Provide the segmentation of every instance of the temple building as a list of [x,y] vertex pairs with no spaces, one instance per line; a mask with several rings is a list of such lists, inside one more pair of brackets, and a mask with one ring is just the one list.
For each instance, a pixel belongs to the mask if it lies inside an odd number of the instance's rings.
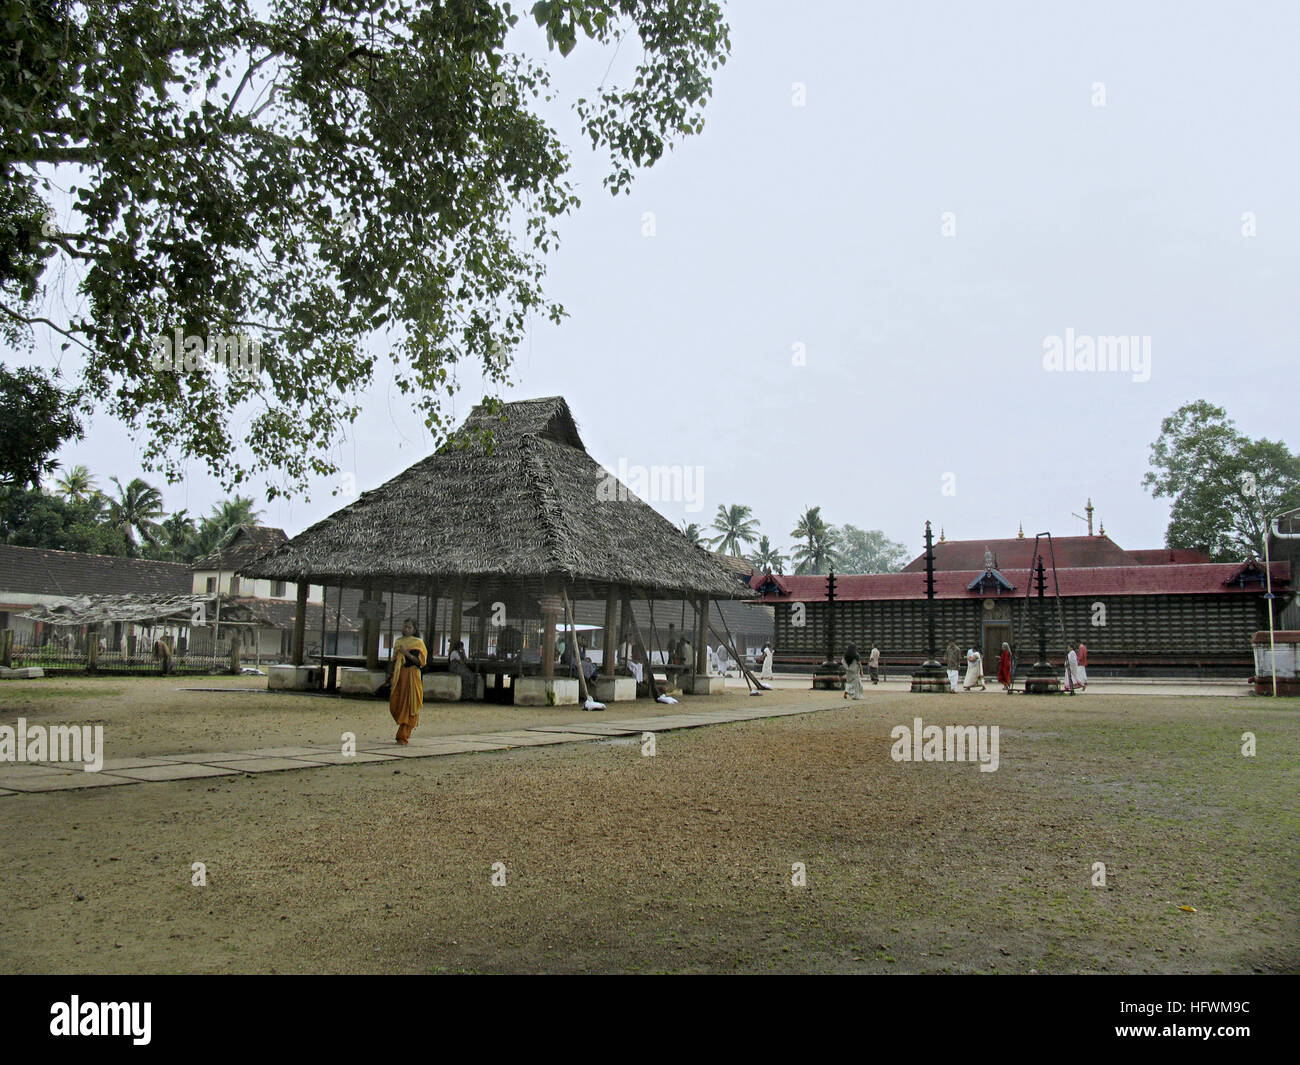
[[[1264,563],[1256,559],[1215,564],[1197,550],[1125,550],[1102,532],[1098,535],[1056,537],[1049,556],[1046,537],[1040,541],[1046,561],[1047,638],[1050,662],[1061,664],[1067,640],[1080,640],[1088,646],[1090,673],[1105,675],[1184,675],[1249,677],[1253,673],[1252,636],[1269,625]],[[864,651],[875,642],[891,674],[909,672],[927,657],[925,558],[921,555],[897,573],[836,576],[834,603],[828,603],[828,576],[759,575],[750,584],[775,611],[775,665],[783,671],[806,672],[826,657],[832,609],[836,655],[852,640]],[[1037,649],[1037,624],[1032,601],[1030,568],[1036,541],[1022,535],[1015,538],[940,542],[934,545],[936,637],[940,654],[949,641],[981,650],[990,673],[1004,641],[1015,650],[1018,671],[1034,663]],[[1279,620],[1293,597],[1290,560],[1271,561],[1274,617]]]

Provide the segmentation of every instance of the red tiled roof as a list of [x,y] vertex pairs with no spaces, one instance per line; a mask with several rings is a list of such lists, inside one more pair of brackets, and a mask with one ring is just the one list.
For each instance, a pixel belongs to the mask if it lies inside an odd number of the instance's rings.
[[72,596],[98,594],[186,595],[192,590],[190,568],[184,564],[123,557],[5,545],[0,545],[0,591],[53,596]]
[[[1115,595],[1259,593],[1258,586],[1239,587],[1227,585],[1245,568],[1243,563],[1090,567],[1058,570],[1061,596]],[[904,572],[893,574],[836,576],[837,600],[857,601],[878,600],[919,600],[925,597],[925,574]],[[789,590],[789,595],[767,594],[759,600],[763,603],[802,601],[817,602],[826,600],[826,576],[788,576],[780,579]],[[968,591],[966,586],[984,573],[984,569],[935,572],[936,599],[984,598],[976,592]],[[1030,574],[1027,568],[1013,569],[1002,568],[999,572],[1016,587],[1008,596],[1023,597],[1029,589]],[[1289,583],[1291,572],[1290,562],[1273,562],[1271,567],[1274,586]],[[1055,594],[1049,569],[1047,592]]]
[[[1004,573],[1014,569],[1027,569],[1031,562],[1035,541],[1032,537],[1003,539],[948,541],[934,544],[936,570],[985,570],[984,555],[986,550],[991,551],[995,559],[995,568]],[[1063,568],[1129,566],[1139,564],[1132,554],[1119,547],[1106,535],[1094,536],[1066,536],[1053,538],[1052,544],[1056,567]],[[904,573],[924,572],[925,561],[923,553],[902,569]],[[1044,539],[1041,546],[1046,556],[1048,542]]]
[[1198,564],[1208,564],[1211,560],[1207,552],[1197,549],[1179,549],[1160,548],[1132,550],[1128,552],[1137,562],[1143,565]]

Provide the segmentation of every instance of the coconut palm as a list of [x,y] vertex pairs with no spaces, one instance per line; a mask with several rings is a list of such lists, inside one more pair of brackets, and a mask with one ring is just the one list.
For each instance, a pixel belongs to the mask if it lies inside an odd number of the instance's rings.
[[732,505],[728,508],[720,503],[711,527],[718,535],[709,539],[709,544],[716,550],[738,557],[742,556],[741,545],[753,543],[758,537],[757,523],[752,517],[752,508],[744,505]]
[[56,481],[56,489],[63,498],[72,503],[80,503],[90,498],[96,492],[95,480],[85,465],[75,465]]
[[682,532],[691,543],[699,546],[703,546],[703,540],[699,525],[695,523],[687,523],[683,522],[680,527]]
[[164,515],[161,492],[138,477],[133,479],[124,487],[116,476],[110,478],[117,489],[117,498],[107,498],[108,518],[111,525],[121,531],[126,541],[128,555],[134,557],[138,555],[138,543],[135,535],[137,531],[149,545],[158,545],[162,531],[157,521]]
[[769,572],[781,574],[789,560],[787,556],[771,546],[768,536],[764,535],[760,539],[756,551],[750,556],[750,560],[758,573]]
[[839,541],[837,530],[823,520],[820,513],[821,507],[808,507],[789,536],[801,542],[793,549],[791,558],[796,564],[795,574],[822,574],[827,563],[832,560]]
[[262,512],[254,509],[254,500],[250,497],[235,496],[233,500],[225,500],[214,506],[210,515],[202,519],[199,529],[200,547],[204,554],[221,548],[241,525],[257,525],[261,519]]

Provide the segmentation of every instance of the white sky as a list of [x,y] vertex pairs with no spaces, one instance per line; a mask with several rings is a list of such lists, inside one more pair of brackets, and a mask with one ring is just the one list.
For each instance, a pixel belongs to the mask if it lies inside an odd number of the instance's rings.
[[[547,289],[571,312],[563,327],[536,323],[504,397],[567,396],[588,449],[604,465],[700,467],[702,509],[652,500],[669,519],[709,522],[718,504],[751,504],[763,530],[784,550],[799,512],[819,503],[827,521],[880,529],[918,551],[926,518],[953,538],[977,538],[1085,531],[1077,514],[1091,495],[1109,535],[1128,548],[1160,546],[1168,510],[1139,487],[1161,418],[1198,397],[1224,406],[1243,431],[1295,447],[1300,219],[1295,196],[1300,122],[1300,6],[1292,3],[741,3],[728,5],[733,57],[718,74],[703,133],[682,143],[617,200],[601,189],[602,160],[585,149],[565,111],[555,113],[573,153],[582,210],[564,222]],[[361,418],[337,454],[360,490],[377,486],[429,452],[429,438],[384,365]],[[1150,337],[1150,380],[1124,373],[1047,373],[1043,342],[1070,329],[1077,335]],[[125,429],[101,416],[60,461],[87,464],[101,484],[135,475],[139,459]],[[566,101],[598,84],[611,58],[583,40],[570,58],[549,61]],[[296,533],[341,505],[322,483],[309,500],[263,504],[265,521]],[[203,514],[226,493],[193,463],[188,482],[163,488],[167,507]],[[483,393],[478,372],[464,368],[457,421]],[[632,67],[632,48],[616,58],[612,80]],[[1254,212],[1256,236],[1242,236],[1243,212]],[[944,211],[955,214],[955,236],[942,235]],[[642,236],[644,212],[654,212],[655,236]],[[805,86],[806,106],[793,106],[794,82]],[[794,365],[793,345],[804,344],[806,365]]]

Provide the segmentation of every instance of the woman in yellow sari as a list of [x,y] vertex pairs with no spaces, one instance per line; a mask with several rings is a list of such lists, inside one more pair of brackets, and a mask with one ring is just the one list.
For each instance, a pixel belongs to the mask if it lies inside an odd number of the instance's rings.
[[403,624],[403,635],[394,643],[393,672],[391,679],[390,711],[398,726],[396,742],[404,745],[408,743],[411,731],[419,724],[419,714],[423,699],[422,667],[427,663],[427,651],[424,643],[416,634],[414,622],[408,618]]

